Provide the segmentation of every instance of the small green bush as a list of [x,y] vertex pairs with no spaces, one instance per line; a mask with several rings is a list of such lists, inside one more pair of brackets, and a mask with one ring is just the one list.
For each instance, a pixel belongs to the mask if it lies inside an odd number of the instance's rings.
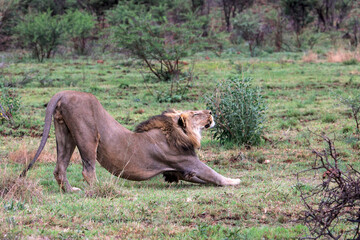
[[337,119],[335,115],[331,113],[329,113],[325,114],[322,118],[322,122],[325,123],[332,123],[336,122]]
[[4,88],[0,88],[0,124],[4,124],[2,123],[7,122],[13,123],[13,120],[16,115],[17,114],[20,107],[20,98],[16,92],[11,88],[2,87]]
[[253,87],[251,83],[252,79],[248,77],[233,76],[221,82],[217,86],[215,94],[212,96],[206,98],[207,107],[213,112],[216,124],[214,131],[215,131],[215,138],[219,139],[221,143],[229,142],[233,142],[240,145],[256,145],[260,143],[262,132],[263,134],[263,124],[265,120],[265,112],[266,108],[264,100],[260,90],[258,87]]
[[360,93],[357,92],[353,94],[347,94],[346,96],[338,95],[338,98],[342,104],[343,103],[348,109],[350,109],[352,115],[355,121],[356,127],[356,132],[359,133],[360,133],[360,121],[359,117],[360,109]]
[[34,57],[36,57],[39,62],[42,62],[45,57],[50,58],[52,53],[56,50],[56,48],[61,42],[64,31],[64,27],[63,20],[58,16],[51,16],[51,12],[47,10],[47,12],[36,14],[31,13],[26,15],[24,19],[16,25],[15,31],[17,35],[19,40],[26,46],[30,48],[33,52]]
[[343,62],[344,65],[357,65],[358,63],[357,59],[353,59],[355,58],[351,59],[350,59]]

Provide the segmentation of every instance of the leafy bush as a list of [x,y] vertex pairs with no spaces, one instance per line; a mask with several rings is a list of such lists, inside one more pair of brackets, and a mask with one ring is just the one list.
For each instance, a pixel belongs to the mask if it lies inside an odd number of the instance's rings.
[[206,98],[207,107],[213,112],[216,124],[214,131],[215,131],[215,138],[219,139],[221,143],[229,142],[233,142],[237,144],[254,145],[259,144],[263,130],[263,124],[265,120],[265,112],[266,108],[264,100],[258,87],[253,87],[251,83],[252,79],[248,77],[233,76],[217,84],[216,92],[211,96]]
[[2,123],[5,121],[11,122],[12,124],[14,117],[17,113],[20,107],[20,98],[16,92],[13,89],[4,87],[0,89],[1,90],[0,103],[0,123]]
[[95,22],[93,17],[91,14],[81,11],[77,10],[75,11],[69,12],[65,15],[66,29],[68,35],[72,41],[74,45],[73,46],[76,52],[82,55],[86,53],[86,49],[88,40],[95,26]]
[[183,100],[187,99],[187,95],[193,79],[192,70],[192,69],[187,72],[188,73],[177,74],[176,76],[172,76],[171,81],[170,83],[164,84],[164,83],[159,86],[156,87],[155,94],[148,86],[148,91],[149,91],[151,95],[155,96],[157,101],[161,103],[162,102],[180,102]]
[[338,95],[338,98],[342,104],[343,103],[346,106],[351,110],[351,113],[355,121],[356,129],[357,133],[360,133],[360,121],[359,117],[360,109],[360,94],[358,93],[356,94],[349,94],[346,96],[344,96]]
[[28,47],[32,49],[33,55],[37,58],[39,62],[42,62],[45,57],[50,58],[52,53],[61,42],[64,31],[64,27],[63,20],[58,16],[51,16],[51,12],[47,10],[47,12],[36,14],[31,13],[25,16],[25,18],[16,26],[15,30],[17,34],[20,41]]
[[201,17],[197,17],[192,11],[182,11],[178,9],[169,9],[169,6],[162,5],[149,7],[129,1],[125,1],[124,3],[120,3],[115,9],[109,12],[108,17],[109,21],[114,27],[115,37],[118,45],[128,51],[132,56],[141,60],[144,62],[152,74],[156,76],[161,81],[170,81],[172,76],[176,75],[181,72],[181,67],[180,60],[192,52],[199,51],[200,37],[203,32],[202,27],[204,24]]
[[347,60],[342,63],[345,65],[357,65],[358,63],[357,59],[353,58],[348,60]]

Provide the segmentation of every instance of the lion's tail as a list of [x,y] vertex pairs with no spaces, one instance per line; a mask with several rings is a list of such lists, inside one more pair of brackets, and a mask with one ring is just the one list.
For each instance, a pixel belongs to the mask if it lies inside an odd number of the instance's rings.
[[20,175],[20,177],[25,177],[27,172],[34,164],[41,153],[47,141],[51,126],[52,118],[54,111],[59,100],[61,99],[62,95],[62,94],[57,93],[59,94],[54,95],[47,105],[45,119],[44,127],[41,141],[38,149],[33,159]]

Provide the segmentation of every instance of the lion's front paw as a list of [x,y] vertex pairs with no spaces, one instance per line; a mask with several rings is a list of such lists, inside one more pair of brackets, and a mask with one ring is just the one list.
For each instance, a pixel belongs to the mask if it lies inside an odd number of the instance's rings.
[[81,189],[76,187],[72,187],[71,190],[71,192],[80,192],[81,190]]
[[229,179],[231,178],[227,179],[226,185],[231,186],[240,184],[241,180],[239,179]]

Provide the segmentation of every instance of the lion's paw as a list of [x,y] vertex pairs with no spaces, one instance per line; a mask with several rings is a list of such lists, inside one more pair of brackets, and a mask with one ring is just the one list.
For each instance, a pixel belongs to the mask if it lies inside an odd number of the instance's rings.
[[241,180],[239,179],[230,179],[230,177],[227,181],[227,184],[225,184],[231,186],[240,184]]
[[80,192],[81,190],[81,189],[76,187],[72,187],[71,192]]

